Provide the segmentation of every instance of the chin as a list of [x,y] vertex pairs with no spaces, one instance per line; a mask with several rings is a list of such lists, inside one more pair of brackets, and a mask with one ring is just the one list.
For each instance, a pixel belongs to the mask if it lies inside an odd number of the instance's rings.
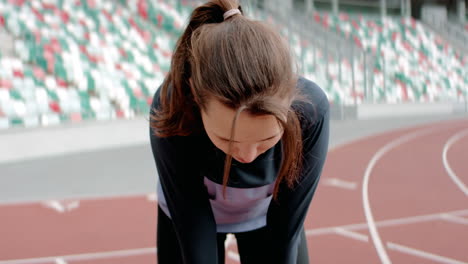
[[249,162],[250,161],[246,161],[235,157],[233,157],[234,159],[241,163],[250,163],[254,161],[255,159]]

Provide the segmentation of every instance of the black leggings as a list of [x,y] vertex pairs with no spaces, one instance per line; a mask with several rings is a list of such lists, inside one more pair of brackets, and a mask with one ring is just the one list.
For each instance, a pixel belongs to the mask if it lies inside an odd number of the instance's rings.
[[[180,250],[172,222],[158,206],[157,246],[158,264],[184,264],[181,255]],[[265,228],[262,228],[252,231],[234,234],[236,238],[239,253],[242,264],[252,264],[265,263],[265,258],[269,255],[270,249],[265,247],[263,241],[268,237]],[[307,243],[304,230],[301,231],[301,239],[298,250],[297,264],[309,264],[308,255]],[[217,233],[218,249],[218,264],[225,264],[225,255],[224,244],[227,234],[223,233]]]

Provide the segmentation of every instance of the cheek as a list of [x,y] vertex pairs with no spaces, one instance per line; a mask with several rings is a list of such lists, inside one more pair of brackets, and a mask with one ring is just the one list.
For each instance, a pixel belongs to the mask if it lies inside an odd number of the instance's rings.
[[257,149],[258,153],[261,154],[265,152],[274,146],[277,143],[263,143],[259,145]]
[[221,150],[226,154],[228,154],[228,149],[229,147],[227,143],[222,143],[216,142],[218,143],[214,143],[214,144],[217,148]]
[[279,136],[279,137],[273,140],[266,142],[263,143],[259,145],[258,150],[259,153],[263,153],[265,152],[276,145],[281,139],[281,136]]

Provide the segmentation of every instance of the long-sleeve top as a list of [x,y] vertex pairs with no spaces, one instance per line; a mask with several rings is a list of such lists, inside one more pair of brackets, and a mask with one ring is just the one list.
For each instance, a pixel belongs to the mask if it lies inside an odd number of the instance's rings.
[[[298,183],[291,189],[285,183],[281,183],[276,201],[272,199],[272,192],[280,168],[282,157],[281,141],[250,163],[240,163],[233,159],[225,199],[222,194],[222,183],[225,155],[221,150],[217,149],[204,132],[187,136],[157,137],[150,128],[151,145],[158,172],[158,204],[173,222],[185,264],[217,264],[217,248],[216,233],[243,232],[259,228],[266,227],[271,238],[266,242],[271,250],[268,263],[295,264],[300,233],[311,201],[317,187],[327,153],[329,137],[329,102],[324,92],[312,81],[299,77],[297,87],[307,100],[294,101],[292,106],[298,115],[301,124],[303,143],[303,161]],[[160,89],[154,95],[152,108],[160,109]]]

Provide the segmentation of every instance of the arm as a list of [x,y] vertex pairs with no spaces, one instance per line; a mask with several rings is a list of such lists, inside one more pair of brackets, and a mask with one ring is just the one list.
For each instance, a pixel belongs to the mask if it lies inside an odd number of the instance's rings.
[[269,208],[267,216],[267,225],[271,232],[272,254],[272,263],[285,264],[296,264],[297,251],[301,229],[303,225],[309,206],[318,184],[328,149],[329,133],[329,110],[328,101],[323,101],[318,106],[322,113],[317,120],[310,128],[306,128],[303,137],[304,158],[303,169],[299,181],[293,189],[289,189],[284,183],[280,188],[277,201],[272,201]]
[[[155,136],[150,127],[150,137],[152,150],[158,171],[160,183],[163,190],[175,229],[183,257],[184,263],[197,264],[217,264],[216,226],[204,185],[202,176],[197,173],[197,158],[193,153],[195,144],[193,138],[185,137],[174,137],[162,138]],[[152,107],[158,108],[159,101],[159,90],[154,97]]]

